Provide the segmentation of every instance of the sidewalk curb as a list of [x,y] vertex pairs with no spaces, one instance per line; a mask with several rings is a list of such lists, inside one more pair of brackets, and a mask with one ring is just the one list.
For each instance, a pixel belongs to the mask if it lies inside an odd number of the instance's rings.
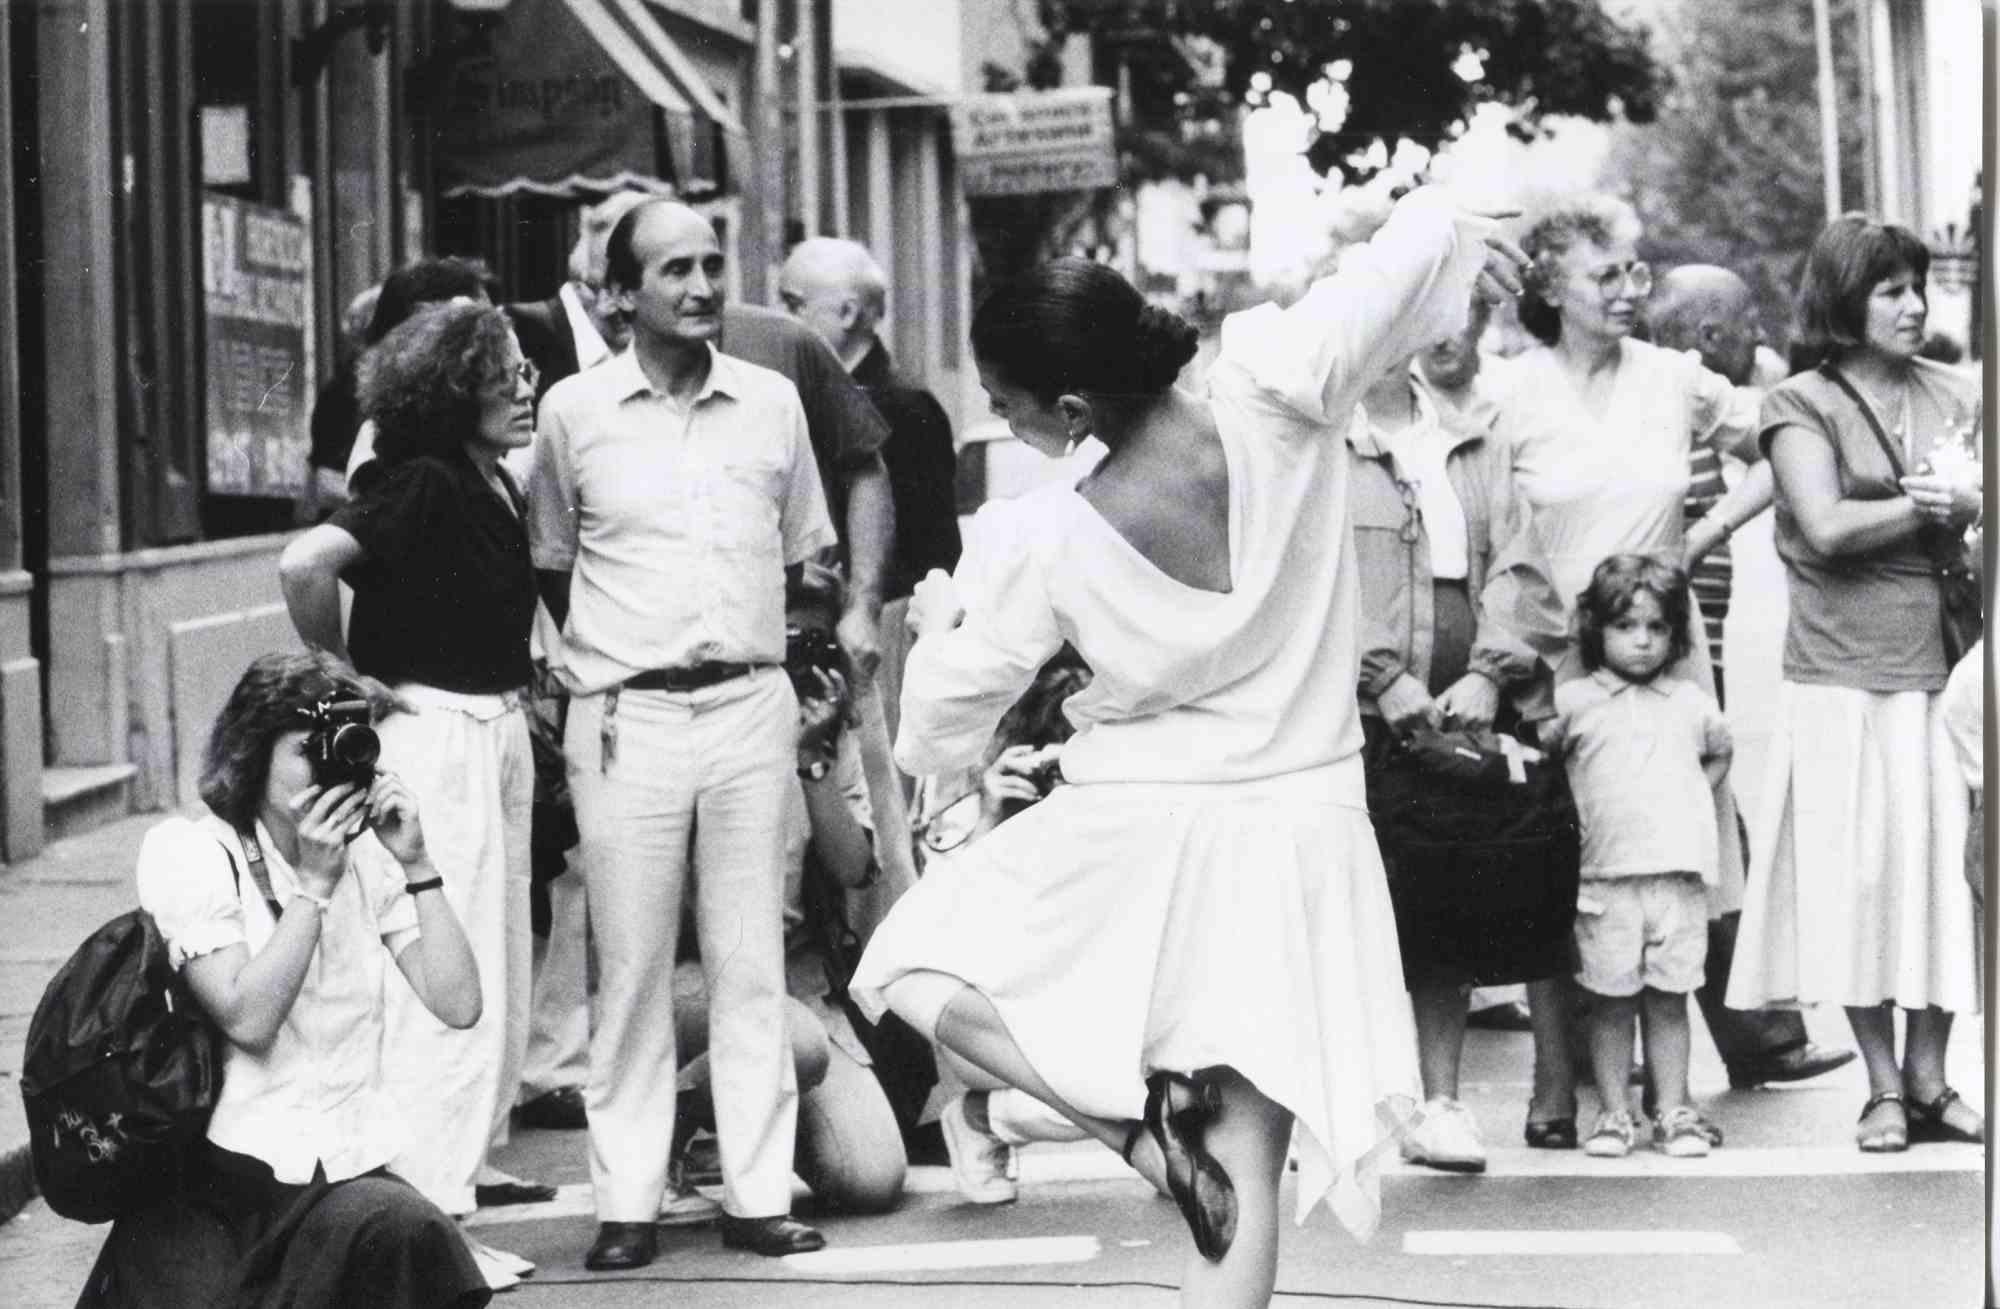
[[33,1170],[30,1148],[24,1143],[0,1155],[0,1224],[5,1224],[22,1211],[39,1193]]

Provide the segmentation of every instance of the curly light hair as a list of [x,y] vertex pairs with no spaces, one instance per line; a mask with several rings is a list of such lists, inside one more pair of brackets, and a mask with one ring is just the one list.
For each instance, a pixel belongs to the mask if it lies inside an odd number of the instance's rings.
[[1523,327],[1544,344],[1555,344],[1561,336],[1561,318],[1553,303],[1553,290],[1561,280],[1560,256],[1582,241],[1606,247],[1622,240],[1637,240],[1643,227],[1631,205],[1611,195],[1594,193],[1562,199],[1541,210],[1520,240],[1521,247],[1532,262],[1524,277],[1524,288],[1518,302],[1518,317]]
[[423,308],[393,330],[361,357],[356,378],[362,415],[376,424],[376,458],[384,469],[418,456],[447,454],[460,448],[478,429],[482,392],[509,378],[510,356],[516,352],[512,328],[501,309],[467,300]]
[[237,830],[248,830],[257,817],[269,775],[272,749],[280,735],[308,727],[310,709],[322,700],[366,700],[376,720],[405,707],[390,689],[328,653],[313,651],[263,654],[249,665],[213,724],[205,751],[197,790],[207,807]]

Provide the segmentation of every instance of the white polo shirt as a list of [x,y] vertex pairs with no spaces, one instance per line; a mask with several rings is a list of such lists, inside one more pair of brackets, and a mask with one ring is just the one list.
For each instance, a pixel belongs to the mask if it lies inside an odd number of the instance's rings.
[[[227,1042],[221,1094],[206,1134],[217,1146],[266,1162],[279,1182],[305,1185],[320,1163],[329,1181],[343,1181],[388,1164],[407,1142],[404,1121],[396,1102],[383,1090],[381,1070],[386,973],[395,953],[418,939],[417,913],[400,866],[371,833],[362,835],[348,849],[349,870],[336,887],[300,992],[270,1046],[258,1052]],[[136,867],[140,905],[154,916],[177,969],[196,957],[241,944],[256,955],[277,930],[232,830],[211,815],[198,821],[172,817],[147,832]],[[299,882],[260,823],[256,832],[275,897],[282,906],[299,892]],[[240,894],[228,860],[233,855],[240,874]]]
[[529,490],[530,549],[536,569],[572,571],[569,614],[550,665],[573,694],[596,694],[642,671],[714,661],[779,664],[785,653],[784,569],[836,543],[797,391],[783,375],[710,350],[710,375],[687,405],[653,389],[630,347],[601,365],[557,383],[543,399]]

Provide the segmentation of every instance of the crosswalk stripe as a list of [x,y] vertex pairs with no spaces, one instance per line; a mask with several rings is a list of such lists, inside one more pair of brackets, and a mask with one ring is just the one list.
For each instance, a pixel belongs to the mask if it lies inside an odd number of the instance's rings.
[[1095,1259],[1101,1251],[1100,1241],[1093,1235],[1033,1238],[921,1243],[837,1248],[784,1257],[781,1262],[791,1271],[829,1276],[874,1273],[932,1271],[1083,1263]]
[[1413,1231],[1404,1234],[1403,1249],[1406,1254],[1434,1256],[1490,1256],[1741,1255],[1739,1243],[1725,1233],[1706,1231],[1636,1230],[1622,1231],[1489,1229]]

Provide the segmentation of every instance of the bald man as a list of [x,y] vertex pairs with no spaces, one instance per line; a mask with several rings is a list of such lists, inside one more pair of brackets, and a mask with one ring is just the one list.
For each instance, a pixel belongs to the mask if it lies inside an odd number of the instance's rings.
[[782,932],[785,808],[796,764],[799,705],[782,665],[786,654],[785,574],[836,543],[798,392],[783,376],[721,353],[724,260],[712,226],[687,205],[651,200],[626,212],[607,240],[606,288],[632,334],[628,349],[551,387],[540,409],[529,501],[529,543],[543,598],[561,633],[549,663],[571,696],[564,746],[598,967],[585,1097],[598,1234],[584,1261],[593,1271],[638,1268],[653,1260],[675,1126],[677,1061],[672,967],[684,908],[691,908],[709,1002],[709,1053],[724,1183],[723,1244],[773,1257],[819,1249],[824,1238],[789,1215],[799,1091],[785,1024]]
[[[1664,348],[1697,352],[1707,367],[1739,386],[1755,384],[1764,336],[1751,287],[1732,271],[1713,265],[1685,265],[1660,275],[1646,307],[1646,322],[1653,341]],[[1854,1052],[1827,1050],[1809,1041],[1802,1017],[1793,1010],[1733,1011],[1723,1005],[1740,915],[1731,913],[1710,921],[1705,981],[1696,996],[1734,1088],[1817,1077],[1854,1059]],[[1724,697],[1723,629],[1734,579],[1727,537],[1771,500],[1769,463],[1753,465],[1734,492],[1727,487],[1718,456],[1708,444],[1697,442],[1691,449],[1689,493],[1686,502],[1692,585],[1706,625],[1719,701]]]
[[886,309],[888,284],[881,268],[867,248],[854,241],[821,237],[796,245],[780,272],[779,296],[787,311],[825,340],[889,425],[890,437],[882,449],[894,504],[895,534],[883,575],[881,633],[885,657],[879,674],[889,735],[893,737],[908,639],[903,619],[914,584],[932,569],[952,570],[962,550],[956,508],[956,450],[949,418],[935,396],[897,370],[878,331]]

